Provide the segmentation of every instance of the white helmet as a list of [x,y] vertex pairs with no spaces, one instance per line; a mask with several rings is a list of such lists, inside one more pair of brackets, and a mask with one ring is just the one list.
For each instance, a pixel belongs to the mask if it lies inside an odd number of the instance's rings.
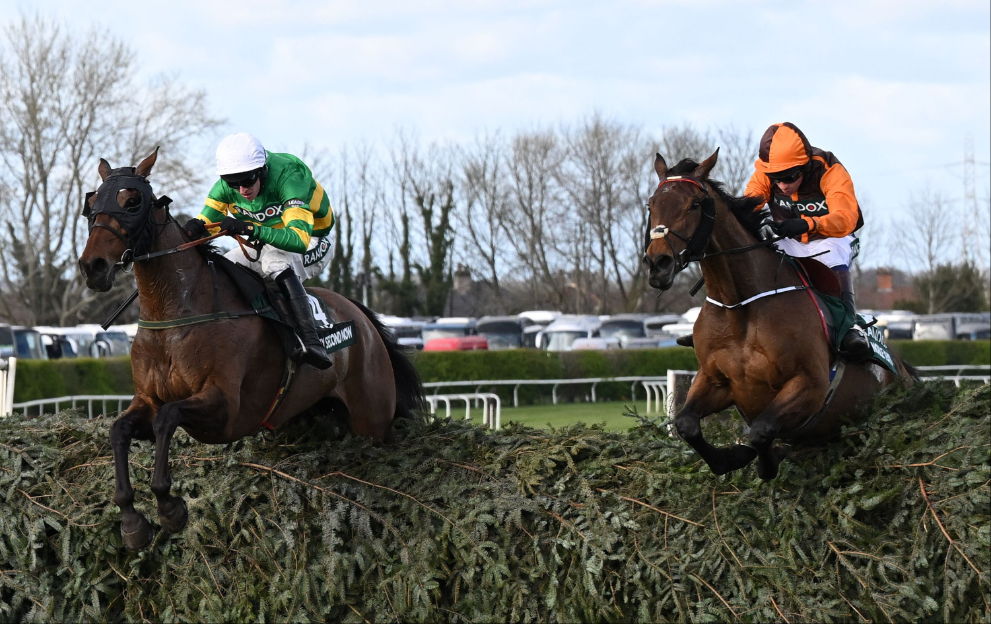
[[259,140],[249,133],[235,133],[223,139],[219,145],[216,152],[217,175],[221,176],[251,171],[266,166],[266,152]]

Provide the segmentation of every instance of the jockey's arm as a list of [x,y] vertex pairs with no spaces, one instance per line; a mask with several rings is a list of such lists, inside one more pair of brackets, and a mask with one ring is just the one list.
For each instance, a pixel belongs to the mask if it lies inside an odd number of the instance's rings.
[[299,199],[290,199],[283,204],[282,222],[284,228],[278,229],[271,227],[259,227],[255,229],[257,239],[284,251],[303,254],[309,245],[313,229],[313,214],[309,209],[307,202]]
[[826,170],[821,179],[820,186],[829,208],[829,213],[819,217],[802,216],[809,225],[809,232],[803,236],[803,242],[808,242],[809,234],[818,234],[822,236],[841,238],[851,234],[857,226],[859,215],[859,208],[855,195],[852,180],[842,164],[837,162]]
[[759,171],[755,171],[752,175],[745,188],[744,195],[751,197],[759,197],[763,200],[759,205],[755,206],[755,211],[761,210],[766,204],[771,195],[771,187],[770,182],[766,175]]
[[[227,188],[222,182],[218,180],[211,189],[205,201],[201,213],[196,217],[206,223],[215,223],[219,224],[226,216],[232,216],[230,198],[226,196],[227,192]],[[213,235],[217,234],[220,230],[219,225],[208,229],[209,233]]]

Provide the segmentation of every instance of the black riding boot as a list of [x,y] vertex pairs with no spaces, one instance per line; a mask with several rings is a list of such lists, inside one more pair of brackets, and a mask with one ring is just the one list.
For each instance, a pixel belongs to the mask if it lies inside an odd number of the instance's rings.
[[[855,324],[845,335],[839,349],[850,362],[863,362],[871,356],[871,348],[866,335],[860,327]],[[843,302],[849,313],[853,314],[856,320],[855,297],[849,271],[844,269],[832,269],[840,284]]]
[[292,269],[288,269],[276,276],[276,281],[283,293],[287,298],[298,329],[298,334],[303,344],[304,349],[300,359],[302,363],[310,365],[322,371],[333,366],[331,360],[318,336],[307,295],[305,289]]
[[694,338],[692,333],[687,335],[681,336],[676,339],[676,344],[682,346],[694,348]]

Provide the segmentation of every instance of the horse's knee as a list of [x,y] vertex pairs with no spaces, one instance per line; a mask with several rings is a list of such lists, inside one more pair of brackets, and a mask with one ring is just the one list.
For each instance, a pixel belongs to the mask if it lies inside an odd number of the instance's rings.
[[776,437],[778,432],[776,426],[765,419],[758,418],[750,427],[749,438],[750,444],[756,448],[764,448],[769,447]]
[[117,446],[122,443],[130,443],[133,436],[134,428],[133,421],[126,415],[115,420],[110,429],[108,437],[112,448],[116,449]]
[[675,426],[682,439],[689,440],[695,439],[701,435],[701,427],[699,417],[695,414],[690,412],[682,411],[675,419]]

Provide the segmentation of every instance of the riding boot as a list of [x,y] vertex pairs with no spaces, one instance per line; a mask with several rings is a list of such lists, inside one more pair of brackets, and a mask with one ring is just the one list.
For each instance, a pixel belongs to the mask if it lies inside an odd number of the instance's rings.
[[687,335],[681,336],[676,339],[676,344],[682,346],[694,348],[694,338],[692,333]]
[[[872,351],[866,335],[863,330],[855,322],[845,335],[840,346],[840,350],[848,360],[855,363],[867,360],[870,356]],[[849,270],[845,269],[833,269],[841,288],[841,297],[846,310],[856,319],[855,296]]]
[[303,344],[303,351],[300,361],[321,370],[332,367],[332,362],[317,334],[315,324],[306,291],[291,268],[276,276],[276,281],[288,301],[297,326],[297,332]]

